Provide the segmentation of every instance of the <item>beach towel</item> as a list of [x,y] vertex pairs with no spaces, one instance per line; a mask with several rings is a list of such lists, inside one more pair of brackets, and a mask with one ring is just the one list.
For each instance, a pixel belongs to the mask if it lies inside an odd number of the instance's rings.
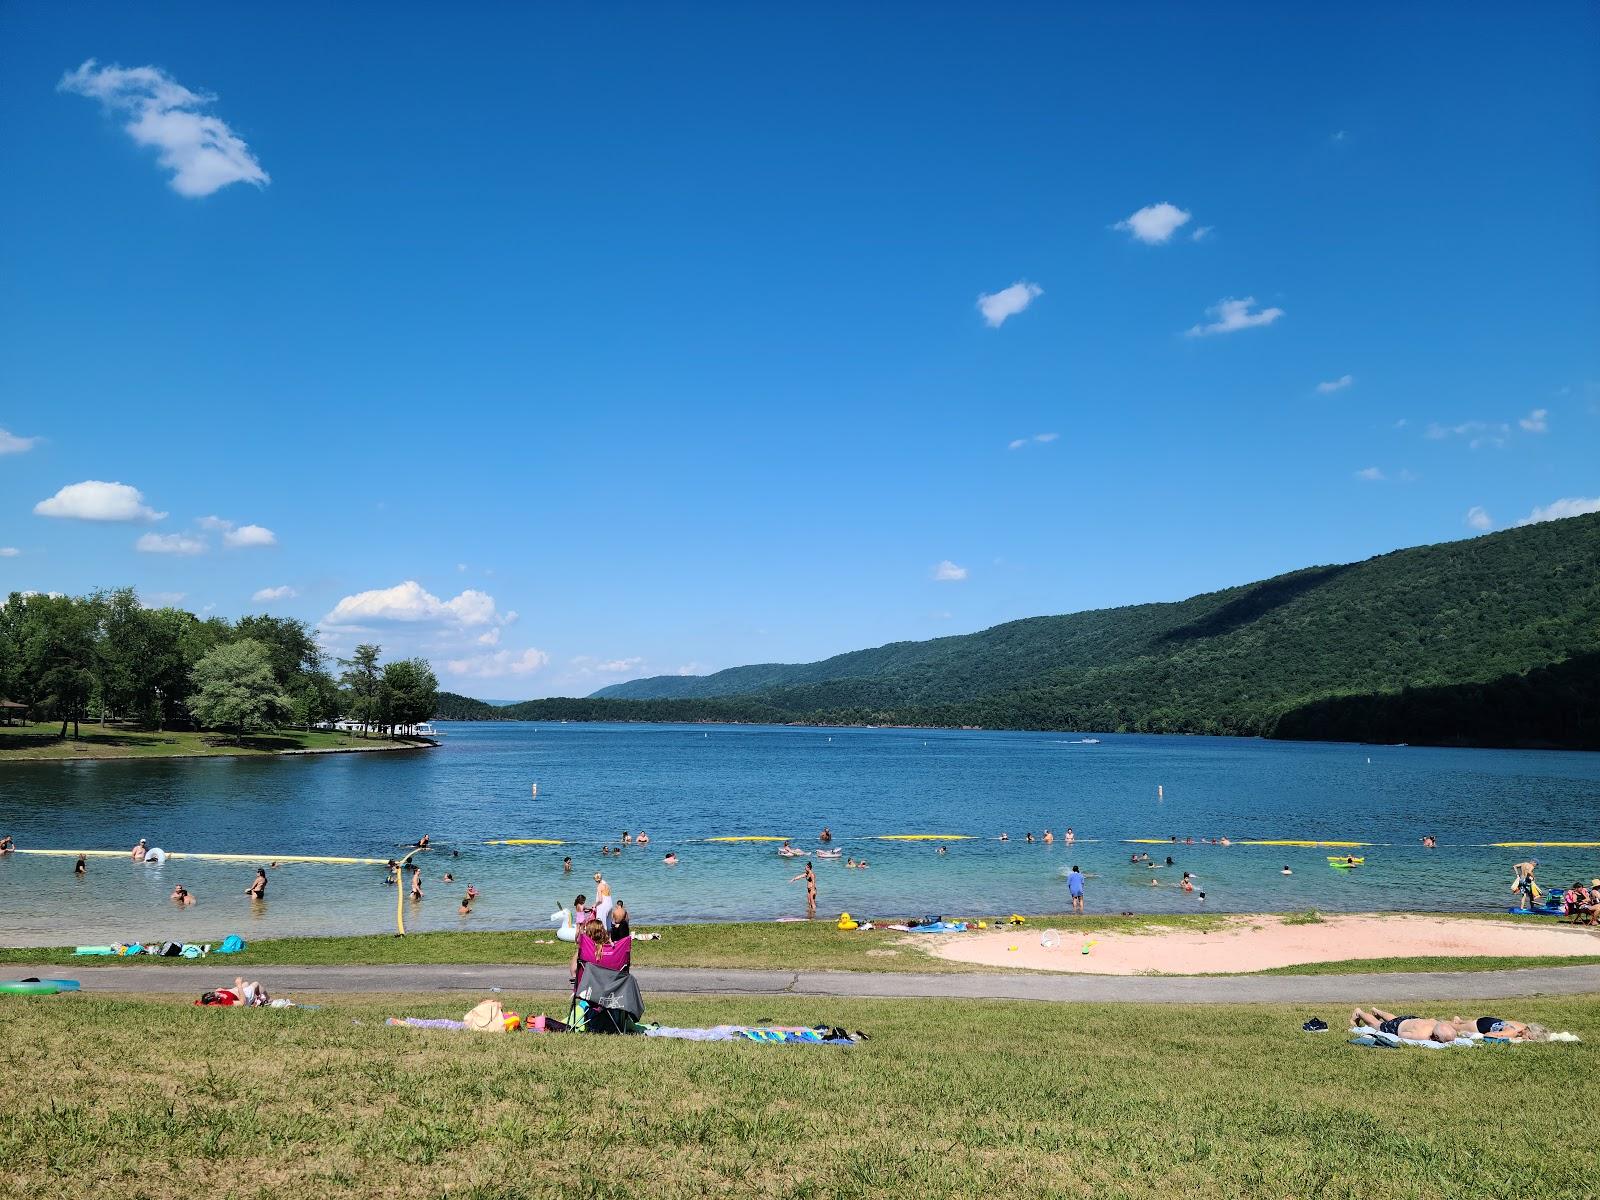
[[1353,1035],[1350,1040],[1350,1044],[1379,1048],[1399,1048],[1405,1046],[1428,1049],[1470,1048],[1478,1044],[1473,1039],[1463,1036],[1448,1043],[1399,1037],[1368,1027],[1352,1027],[1349,1032]]

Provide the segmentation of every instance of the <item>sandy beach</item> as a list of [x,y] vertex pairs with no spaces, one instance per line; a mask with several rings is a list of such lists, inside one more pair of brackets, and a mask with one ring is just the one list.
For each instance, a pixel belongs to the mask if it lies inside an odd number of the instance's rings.
[[[1408,957],[1521,957],[1600,954],[1600,931],[1533,918],[1493,921],[1419,915],[1332,915],[1316,923],[1288,924],[1281,916],[1244,916],[1217,930],[1201,931],[1155,926],[1134,933],[1076,933],[1067,919],[1013,929],[943,936],[928,950],[936,956],[960,962],[1100,975],[1235,973],[1330,961]],[[1052,931],[1057,935],[1055,946],[1044,945]]]

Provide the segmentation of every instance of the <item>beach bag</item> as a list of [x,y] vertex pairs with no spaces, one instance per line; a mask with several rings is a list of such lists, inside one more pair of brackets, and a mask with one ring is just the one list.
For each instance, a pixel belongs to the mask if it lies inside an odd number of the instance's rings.
[[237,935],[228,935],[217,948],[217,953],[226,954],[238,953],[246,949],[246,943]]
[[482,1032],[506,1032],[506,1020],[501,1001],[490,999],[482,1002],[464,1014],[463,1023],[468,1030]]
[[159,956],[164,957],[176,957],[181,956],[183,948],[181,944],[169,940],[162,945],[159,951]]

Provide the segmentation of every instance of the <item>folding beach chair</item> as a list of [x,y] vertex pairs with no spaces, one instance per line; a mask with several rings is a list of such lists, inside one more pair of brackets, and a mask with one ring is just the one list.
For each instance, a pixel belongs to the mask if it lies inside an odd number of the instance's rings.
[[598,948],[589,937],[580,937],[578,974],[566,1023],[576,1030],[599,1033],[630,1033],[643,1016],[645,1004],[630,968],[631,936],[610,945]]

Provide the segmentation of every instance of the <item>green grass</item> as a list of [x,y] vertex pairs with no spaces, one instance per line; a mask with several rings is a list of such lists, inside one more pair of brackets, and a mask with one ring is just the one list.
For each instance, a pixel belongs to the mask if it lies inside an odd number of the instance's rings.
[[[1179,1195],[1448,1200],[1517,1195],[1559,1200],[1591,1196],[1600,1158],[1590,1129],[1552,1117],[1545,1100],[1586,1094],[1600,1075],[1600,998],[1495,1003],[1493,1011],[1579,1033],[1585,1043],[1433,1052],[1372,1050],[1345,1045],[1338,1008],[1039,1005],[965,1001],[854,1001],[759,997],[650,1002],[649,1017],[672,1024],[825,1022],[868,1031],[873,1040],[852,1048],[684,1043],[641,1038],[430,1032],[384,1027],[385,1015],[459,1016],[478,996],[327,1000],[320,1011],[206,1010],[171,1001],[78,996],[0,999],[0,1195],[29,1197],[84,1191],[125,1198],[450,1197],[454,1200],[580,1200],[616,1197],[986,1197]],[[517,1012],[560,1011],[557,996],[504,995]],[[1308,1015],[1321,1015],[1336,1031],[1314,1037],[1298,1030]]]
[[[905,939],[917,936],[889,930],[839,931],[831,921],[641,926],[662,933],[661,941],[636,942],[635,961],[654,966],[769,968],[787,970],[834,970],[966,972],[992,969],[935,958]],[[245,951],[229,960],[244,965],[314,965],[563,963],[570,957],[572,946],[555,941],[553,928],[527,932],[430,932],[405,936],[300,937],[250,942]],[[1220,915],[1175,914],[1170,916],[1031,917],[1026,928],[1069,927],[1079,931],[1133,930],[1153,925],[1199,929],[1218,927],[1228,919]],[[70,947],[0,949],[0,962],[116,968],[128,964],[170,964],[175,967],[215,966],[215,962],[141,957],[130,959],[73,957]]]
[[264,755],[296,750],[384,750],[418,746],[426,743],[373,736],[366,738],[334,731],[277,730],[271,733],[252,734],[237,740],[225,733],[162,731],[82,724],[80,738],[59,738],[60,723],[0,726],[0,762],[116,758],[145,758]]
[[1465,972],[1499,971],[1546,967],[1588,965],[1600,963],[1600,955],[1539,956],[1517,957],[1482,956],[1438,957],[1407,957],[1345,960],[1271,968],[1249,974],[1268,975],[1342,975],[1376,973]]

